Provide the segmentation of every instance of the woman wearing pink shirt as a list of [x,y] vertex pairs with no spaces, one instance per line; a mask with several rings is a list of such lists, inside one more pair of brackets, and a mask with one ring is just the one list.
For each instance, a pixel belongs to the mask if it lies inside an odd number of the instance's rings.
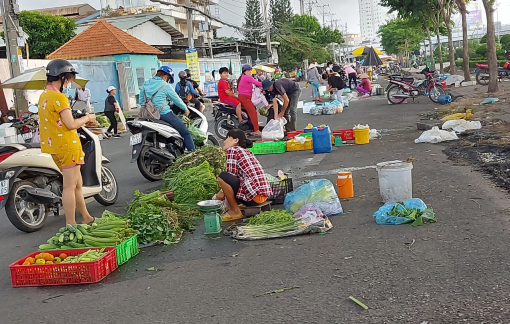
[[258,116],[256,108],[252,102],[253,85],[258,87],[262,87],[262,83],[255,79],[251,75],[252,68],[249,64],[242,65],[242,74],[238,81],[238,99],[246,111],[253,126],[254,130],[254,134],[261,135],[259,128],[258,120]]

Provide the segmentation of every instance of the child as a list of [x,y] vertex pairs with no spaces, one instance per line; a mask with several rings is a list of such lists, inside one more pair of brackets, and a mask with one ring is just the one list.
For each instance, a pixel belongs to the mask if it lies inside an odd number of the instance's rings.
[[239,122],[243,122],[243,117],[241,113],[241,104],[234,93],[230,87],[230,85],[227,80],[231,77],[227,67],[223,67],[219,69],[220,77],[220,81],[218,81],[218,97],[220,98],[220,102],[236,108],[236,112],[237,118]]
[[371,82],[370,82],[368,74],[364,73],[360,75],[360,77],[362,80],[358,87],[356,89],[361,97],[361,95],[364,97],[369,97],[371,93],[372,89],[371,88]]

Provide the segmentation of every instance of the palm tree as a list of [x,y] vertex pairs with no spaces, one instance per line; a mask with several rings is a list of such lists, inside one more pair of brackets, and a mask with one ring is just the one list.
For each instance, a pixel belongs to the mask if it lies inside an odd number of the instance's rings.
[[464,81],[471,81],[470,69],[469,64],[469,46],[467,22],[467,15],[466,0],[456,0],[456,3],[462,18],[463,40],[463,59]]
[[488,92],[493,93],[498,91],[498,66],[496,48],[495,21],[494,23],[495,0],[482,0],[485,9],[487,20],[487,54],[489,69],[489,77]]

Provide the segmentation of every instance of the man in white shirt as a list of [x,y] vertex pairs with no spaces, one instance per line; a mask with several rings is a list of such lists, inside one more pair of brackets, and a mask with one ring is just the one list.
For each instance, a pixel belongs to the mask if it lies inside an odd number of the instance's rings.
[[76,92],[76,97],[75,100],[83,102],[77,105],[77,106],[81,108],[84,104],[85,106],[85,110],[86,112],[90,112],[91,108],[90,101],[91,97],[91,93],[89,89],[85,87],[80,88],[82,89],[77,89]]

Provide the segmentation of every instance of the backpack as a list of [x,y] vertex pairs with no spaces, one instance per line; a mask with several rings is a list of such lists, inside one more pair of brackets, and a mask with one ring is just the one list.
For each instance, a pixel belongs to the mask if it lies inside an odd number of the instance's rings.
[[[160,119],[160,110],[158,110],[155,106],[153,102],[153,100],[157,93],[164,88],[164,87],[168,85],[166,83],[158,89],[150,98],[148,97],[147,96],[145,89],[143,89],[145,100],[143,104],[141,106],[138,118],[159,119]],[[162,104],[160,108],[162,109],[166,104],[168,100],[165,99]]]
[[184,101],[185,100],[187,100],[187,96],[189,91],[188,87],[188,83],[187,81],[185,86],[183,86],[180,82],[179,85],[179,89],[178,94],[180,98]]

